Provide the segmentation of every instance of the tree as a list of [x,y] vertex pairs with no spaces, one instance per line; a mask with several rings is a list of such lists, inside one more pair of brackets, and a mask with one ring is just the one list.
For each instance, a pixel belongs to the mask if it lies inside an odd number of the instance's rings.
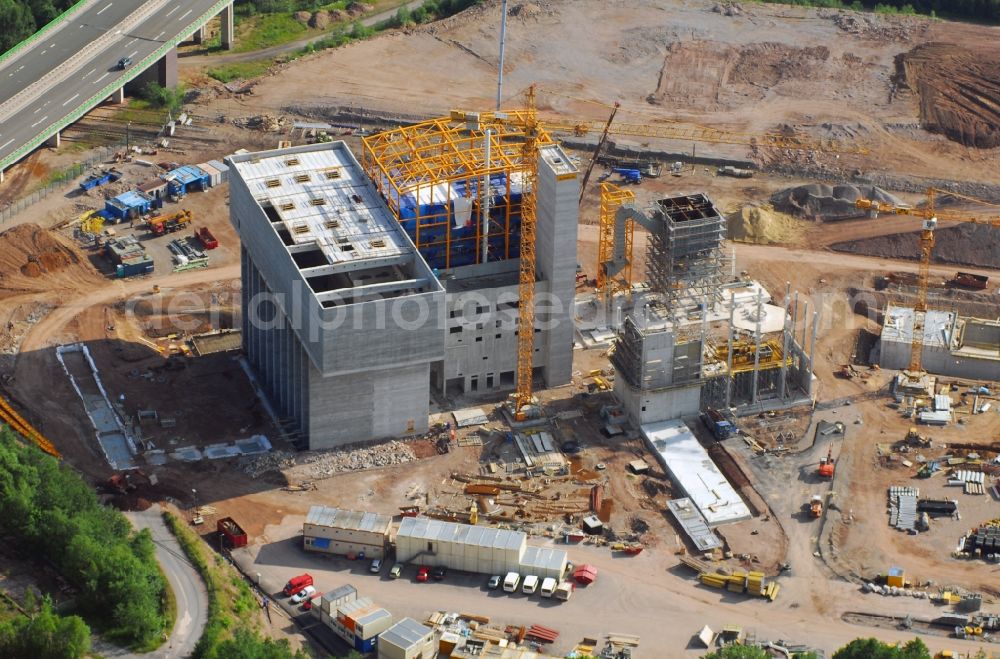
[[81,618],[74,616],[61,617],[53,611],[51,601],[45,598],[39,611],[31,618],[18,617],[0,624],[0,656],[13,657],[31,657],[35,659],[77,659],[86,655],[91,648],[90,630]]
[[287,639],[276,640],[260,637],[257,633],[240,626],[234,633],[232,637],[218,645],[214,655],[226,659],[307,659],[308,655],[301,651],[293,653]]
[[918,638],[905,644],[902,648],[882,642],[874,638],[856,639],[833,654],[833,659],[931,659],[930,652],[924,643]]
[[35,32],[35,22],[28,6],[16,0],[0,0],[0,51],[6,51]]
[[751,646],[744,646],[735,645],[731,646],[727,646],[709,654],[703,655],[702,659],[769,659],[770,655],[762,649]]
[[141,97],[155,107],[167,109],[171,111],[178,111],[183,103],[184,93],[180,87],[166,88],[154,82],[149,82],[142,89],[140,93]]

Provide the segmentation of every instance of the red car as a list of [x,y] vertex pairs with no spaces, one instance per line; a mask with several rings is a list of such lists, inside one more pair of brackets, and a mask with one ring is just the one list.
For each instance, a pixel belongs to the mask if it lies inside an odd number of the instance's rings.
[[425,566],[421,566],[418,570],[416,577],[416,581],[421,582],[427,582],[429,578],[430,568]]

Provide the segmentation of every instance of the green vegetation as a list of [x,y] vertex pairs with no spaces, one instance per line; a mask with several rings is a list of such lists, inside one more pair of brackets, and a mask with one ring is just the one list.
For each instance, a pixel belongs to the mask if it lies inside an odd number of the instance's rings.
[[293,18],[290,13],[282,13],[278,14],[265,14],[254,18],[254,25],[251,29],[241,33],[235,44],[237,52],[247,52],[259,50],[292,41],[305,35],[308,31],[307,27]]
[[166,583],[155,560],[153,542],[148,531],[135,532],[122,514],[116,510],[100,505],[93,490],[76,472],[35,448],[20,444],[11,430],[5,427],[0,432],[0,529],[26,551],[51,563],[77,590],[75,608],[110,638],[141,648],[148,648],[163,632],[166,622],[163,611],[168,600]]
[[51,601],[47,598],[42,601],[41,609],[29,618],[21,616],[0,623],[0,656],[9,657],[35,657],[45,659],[77,659],[86,655],[91,647],[90,629],[79,616],[60,616],[53,611]]
[[157,83],[150,81],[142,89],[140,93],[141,99],[146,101],[149,107],[168,110],[175,112],[180,109],[184,98],[184,91],[180,86],[169,88],[163,87]]
[[851,9],[860,11],[868,10],[886,14],[919,14],[933,16],[946,16],[958,19],[968,19],[987,22],[1000,22],[1000,0],[884,0],[877,2],[870,0],[854,0],[850,2],[842,0],[758,0],[762,2],[806,6]]
[[240,79],[250,79],[263,75],[273,63],[274,60],[266,59],[252,61],[227,64],[212,68],[207,71],[207,75],[221,82],[225,83]]
[[306,659],[306,653],[293,653],[285,639],[278,641],[261,638],[252,625],[253,612],[260,610],[257,599],[241,576],[218,555],[208,556],[205,544],[174,515],[164,512],[163,516],[165,523],[176,537],[186,555],[205,581],[209,600],[209,612],[207,625],[194,651],[195,659],[228,659],[234,657],[242,659]]
[[21,41],[29,37],[76,3],[76,0],[0,0],[0,52],[5,52]]
[[918,637],[900,647],[893,644],[884,643],[874,638],[866,639],[856,639],[835,653],[832,659],[931,659],[931,655],[926,645]]

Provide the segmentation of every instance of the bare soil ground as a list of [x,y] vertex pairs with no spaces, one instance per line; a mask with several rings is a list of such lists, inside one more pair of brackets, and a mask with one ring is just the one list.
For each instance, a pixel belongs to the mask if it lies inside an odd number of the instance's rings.
[[[520,106],[519,95],[532,83],[541,87],[540,109],[546,114],[604,120],[608,110],[592,103],[622,101],[619,120],[646,123],[679,120],[756,133],[790,126],[815,137],[836,138],[868,147],[869,155],[808,154],[807,159],[848,176],[856,168],[989,181],[982,164],[996,159],[994,150],[970,150],[920,129],[920,92],[900,94],[895,58],[931,41],[989,53],[997,28],[902,17],[865,16],[864,30],[843,18],[857,14],[769,5],[751,5],[738,17],[712,12],[713,3],[701,0],[613,2],[551,0],[511,14],[505,64],[505,105]],[[388,34],[282,65],[254,88],[252,106],[256,111],[287,112],[288,106],[314,105],[319,113],[332,106],[375,109],[419,116],[438,116],[453,108],[491,108],[495,90],[499,2],[491,2],[435,24]],[[698,152],[748,157],[746,147],[698,145]],[[798,161],[800,154],[759,154],[759,158]],[[932,72],[915,72],[932,88],[940,81]],[[961,114],[972,108],[956,109],[959,120],[974,126],[979,120]],[[649,140],[618,137],[617,141],[639,143]],[[220,97],[211,107],[233,106]]]
[[[936,262],[976,266],[1000,270],[1000,229],[984,225],[964,224],[935,231],[935,244],[932,256]],[[919,232],[909,232],[840,242],[830,245],[834,250],[867,255],[894,258],[916,258],[919,254]]]

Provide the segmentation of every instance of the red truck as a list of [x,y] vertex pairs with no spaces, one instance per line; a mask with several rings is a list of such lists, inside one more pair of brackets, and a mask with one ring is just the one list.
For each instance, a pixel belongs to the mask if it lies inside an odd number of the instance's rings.
[[207,227],[201,227],[196,232],[194,237],[202,243],[206,250],[211,250],[218,247],[218,241]]
[[298,593],[305,588],[313,585],[313,578],[308,572],[294,577],[288,581],[283,590],[283,594],[286,596],[292,596]]

